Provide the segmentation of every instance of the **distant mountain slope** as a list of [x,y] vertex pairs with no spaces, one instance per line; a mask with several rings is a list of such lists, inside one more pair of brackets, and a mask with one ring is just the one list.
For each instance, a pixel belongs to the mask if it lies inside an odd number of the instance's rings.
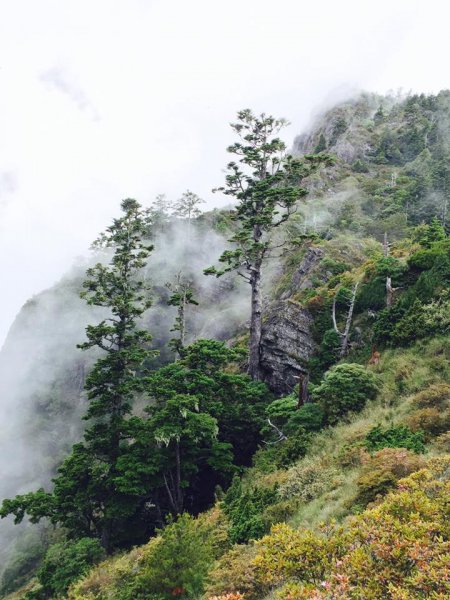
[[[376,350],[393,345],[374,369],[383,380],[383,394],[374,408],[352,424],[326,430],[317,436],[318,444],[341,435],[329,452],[346,452],[345,445],[363,437],[378,418],[385,425],[401,422],[409,408],[409,394],[447,380],[448,341],[433,341],[433,337],[446,332],[445,312],[449,302],[445,231],[448,226],[448,201],[450,194],[450,92],[445,91],[435,96],[413,96],[402,99],[365,94],[336,106],[317,119],[309,133],[299,136],[294,143],[294,153],[326,152],[336,157],[335,164],[309,179],[310,195],[279,233],[280,239],[290,239],[295,243],[275,255],[265,272],[264,325],[261,351],[266,380],[277,396],[290,397],[291,407],[298,404],[296,383],[308,371],[315,386],[338,359],[332,321],[333,301],[337,298],[338,325],[343,329],[348,302],[345,293],[358,281],[350,340],[350,362],[366,364]],[[102,314],[78,298],[88,261],[72,270],[60,283],[30,300],[19,313],[0,355],[0,451],[2,471],[0,493],[3,498],[47,484],[64,454],[79,437],[85,402],[83,388],[85,377],[95,357],[75,348],[83,340],[85,325],[99,321]],[[250,313],[247,285],[233,277],[218,279],[203,277],[203,269],[213,263],[224,249],[233,227],[229,210],[215,211],[200,216],[191,228],[175,218],[153,235],[155,247],[146,274],[155,303],[144,320],[161,355],[152,363],[155,368],[174,358],[167,348],[176,311],[167,305],[169,294],[166,285],[180,273],[191,281],[200,305],[188,310],[188,340],[209,337],[243,345]],[[353,508],[345,503],[354,491],[359,470],[349,472],[334,456],[331,467],[340,484],[294,509],[278,501],[265,507],[276,516],[264,516],[264,525],[288,519],[295,525],[317,524],[316,515],[344,517]],[[284,481],[286,469],[270,466],[265,473],[264,460],[271,461],[270,452],[261,452],[260,464],[244,478],[244,486],[265,487],[267,477],[277,483]],[[9,523],[0,523],[0,561],[6,568],[12,529]],[[386,276],[391,274],[395,291],[393,310],[386,312]],[[420,352],[430,352],[434,349],[441,372],[437,372]],[[424,380],[416,383],[407,362],[412,361]],[[417,350],[399,349],[412,343],[415,337],[432,340],[417,344]],[[386,233],[389,257],[386,264],[382,244]],[[394,376],[388,362],[389,355],[398,367]],[[426,319],[438,319],[431,328]],[[438,234],[432,227],[438,222]]]

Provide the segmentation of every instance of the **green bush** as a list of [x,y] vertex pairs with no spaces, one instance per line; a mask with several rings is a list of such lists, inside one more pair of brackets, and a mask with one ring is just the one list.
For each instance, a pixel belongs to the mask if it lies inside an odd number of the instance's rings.
[[329,329],[324,332],[318,351],[315,356],[312,357],[309,362],[309,368],[312,381],[318,381],[326,370],[336,363],[338,359],[341,346],[341,339],[338,333],[333,329]]
[[[267,408],[267,415],[276,422],[287,435],[295,435],[301,431],[308,432],[317,431],[321,429],[323,422],[323,411],[320,405],[313,403],[308,403],[298,408],[298,396],[291,395],[273,401]],[[269,431],[268,426],[264,431]]]
[[111,557],[94,568],[81,580],[72,585],[67,596],[71,600],[168,600],[174,597],[178,597],[184,600],[196,600],[202,595],[206,574],[216,560],[229,549],[228,536],[228,523],[222,512],[217,506],[195,518],[185,513],[175,521],[170,523],[144,546],[139,546],[121,556]]
[[405,448],[384,448],[377,452],[367,460],[357,481],[358,491],[355,501],[356,506],[365,506],[387,492],[395,486],[398,480],[418,470],[423,467],[424,463],[423,459]]
[[405,448],[421,454],[425,451],[424,440],[424,435],[422,431],[413,432],[411,429],[404,425],[394,426],[384,429],[379,425],[370,430],[365,439],[365,447],[371,452],[377,451],[386,448]]
[[410,268],[421,271],[427,270],[432,268],[436,259],[439,253],[434,250],[428,249],[421,249],[411,255],[408,259],[408,264]]
[[284,468],[301,458],[304,457],[308,449],[310,437],[304,428],[297,428],[296,431],[285,440],[277,445],[277,452],[275,456],[275,462],[278,468]]
[[[213,537],[201,519],[197,520],[185,512],[174,522],[165,527],[160,533],[161,540],[149,557],[143,573],[137,580],[136,588],[130,595],[129,600],[153,598],[160,600],[170,599],[176,596],[192,599],[197,598],[203,593],[204,583],[207,573],[218,554],[214,551]],[[222,552],[226,549],[224,545]]]
[[369,171],[368,165],[363,161],[359,159],[358,159],[353,162],[351,166],[353,171],[359,173],[368,173]]
[[350,268],[348,264],[344,262],[340,261],[327,257],[322,259],[320,264],[321,268],[332,273],[332,275],[337,275],[345,272]]
[[376,376],[362,365],[356,364],[347,363],[337,365],[327,372],[321,384],[314,389],[313,395],[314,399],[323,408],[325,421],[329,424],[333,424],[350,412],[358,412],[363,409],[367,401],[375,398],[377,394],[379,385]]
[[338,486],[342,480],[342,476],[339,470],[324,457],[315,457],[307,458],[291,468],[288,472],[288,479],[280,487],[279,494],[282,499],[287,499],[296,498],[304,503],[309,502],[317,498],[327,491]]
[[274,418],[279,419],[283,421],[288,420],[291,415],[296,411],[298,404],[298,399],[293,395],[291,395],[275,400],[269,404],[266,410],[267,414],[270,418]]
[[291,434],[297,432],[300,428],[307,432],[314,432],[320,430],[322,427],[324,419],[324,413],[322,407],[316,403],[309,403],[304,405],[294,412],[289,418],[285,429],[287,434]]
[[257,539],[263,536],[267,531],[267,525],[263,517],[264,510],[271,504],[276,502],[278,495],[276,487],[268,488],[255,488],[244,489],[241,480],[237,477],[235,477],[232,484],[226,494],[223,503],[223,510],[231,522],[230,533],[230,540],[234,543],[245,543],[252,539]]
[[413,239],[419,242],[423,247],[427,248],[431,248],[437,242],[441,242],[446,239],[446,235],[445,230],[440,221],[434,216],[430,224],[422,224],[416,227],[413,233]]
[[39,592],[29,597],[33,598],[50,598],[65,595],[70,585],[88,572],[93,565],[101,560],[104,556],[104,552],[98,540],[89,538],[83,538],[73,541],[68,541],[52,545],[49,549],[37,574],[38,581],[42,587]]

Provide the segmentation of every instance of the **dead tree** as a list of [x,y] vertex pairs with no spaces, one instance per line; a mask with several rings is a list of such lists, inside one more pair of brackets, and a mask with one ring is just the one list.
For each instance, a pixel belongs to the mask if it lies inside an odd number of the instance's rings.
[[359,283],[358,281],[353,287],[346,319],[344,331],[342,332],[338,329],[336,318],[336,304],[337,292],[333,300],[332,312],[332,316],[333,326],[336,333],[340,336],[341,340],[340,357],[344,357],[348,353],[349,339],[350,330],[352,322],[357,290]]
[[268,445],[271,444],[275,444],[288,439],[281,429],[279,429],[276,425],[271,422],[270,418],[268,418],[267,421],[270,426],[274,429],[278,436],[278,437],[279,438],[272,442],[264,442]]
[[[400,289],[399,287],[395,288],[392,285],[392,279],[389,275],[386,278],[386,307],[390,307],[393,305],[394,295],[395,292]],[[388,240],[387,234],[385,231],[384,235],[383,246],[384,256],[387,257],[389,256],[390,246]]]
[[388,257],[389,255],[389,244],[387,234],[387,232],[384,233],[383,246],[383,252],[385,257]]

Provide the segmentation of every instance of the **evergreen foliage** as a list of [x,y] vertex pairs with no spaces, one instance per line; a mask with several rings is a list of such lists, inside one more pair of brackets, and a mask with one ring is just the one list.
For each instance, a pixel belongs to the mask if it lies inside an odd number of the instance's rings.
[[97,539],[82,538],[75,541],[71,541],[55,544],[49,549],[38,571],[37,576],[40,586],[37,590],[26,595],[26,600],[43,600],[56,597],[64,597],[70,585],[88,572],[92,566],[104,558],[104,552]]
[[423,431],[414,432],[404,425],[393,426],[384,430],[379,424],[366,434],[365,444],[368,450],[372,452],[380,450],[384,448],[404,448],[422,454],[425,450]]
[[150,305],[145,286],[140,274],[152,249],[143,239],[148,227],[147,217],[136,200],[126,199],[122,203],[123,216],[115,220],[94,245],[113,254],[108,266],[99,263],[89,269],[82,294],[89,304],[106,308],[110,315],[97,325],[88,325],[86,332],[88,340],[78,347],[84,349],[97,348],[103,351],[87,378],[86,389],[90,403],[85,418],[89,423],[84,436],[84,441],[77,444],[58,470],[52,493],[41,489],[3,502],[1,516],[14,514],[16,523],[21,522],[26,512],[33,523],[47,516],[53,523],[62,525],[75,537],[98,537],[106,551],[110,551],[126,532],[128,522],[140,508],[141,499],[130,493],[118,490],[116,480],[120,475],[120,459],[129,442],[130,433],[128,419],[135,393],[142,389],[142,380],[138,373],[145,360],[155,352],[147,349],[152,336],[146,331],[138,328],[138,321]]
[[325,421],[330,424],[334,424],[341,418],[345,416],[350,412],[358,412],[363,409],[367,401],[375,398],[378,392],[379,387],[375,375],[359,364],[344,363],[331,368],[326,374],[322,383],[314,389],[313,394],[314,400],[320,404],[324,412]]
[[231,126],[241,140],[229,147],[228,151],[238,157],[238,162],[232,161],[227,166],[226,186],[217,189],[236,199],[238,203],[233,217],[239,224],[239,229],[229,241],[235,245],[235,249],[225,251],[218,260],[225,266],[220,269],[212,267],[205,270],[205,274],[219,276],[230,271],[236,271],[251,284],[251,317],[249,347],[249,372],[253,379],[261,379],[260,356],[260,346],[262,322],[262,309],[261,278],[263,265],[274,249],[273,235],[277,227],[286,222],[295,211],[297,201],[307,195],[307,189],[301,186],[303,180],[314,172],[320,164],[330,159],[311,155],[306,157],[301,161],[286,154],[286,144],[276,135],[288,123],[284,120],[261,114],[258,118],[249,109],[238,112],[238,122]]

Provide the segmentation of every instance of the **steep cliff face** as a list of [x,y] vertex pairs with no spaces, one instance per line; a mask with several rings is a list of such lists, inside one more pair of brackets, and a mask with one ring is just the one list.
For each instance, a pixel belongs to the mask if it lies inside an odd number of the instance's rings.
[[310,247],[306,253],[300,265],[293,272],[279,301],[275,302],[268,310],[266,320],[263,326],[261,345],[261,365],[263,369],[263,379],[275,394],[281,396],[291,393],[298,381],[300,376],[306,372],[305,365],[314,352],[316,347],[311,330],[313,323],[313,318],[309,311],[290,298],[296,292],[312,287],[311,277],[313,272],[323,257],[324,251],[320,248]]
[[275,394],[281,396],[291,393],[299,378],[305,371],[305,364],[314,352],[315,346],[311,333],[312,317],[308,311],[291,300],[283,300],[274,306],[264,326],[261,345],[261,363],[264,373],[264,380]]

